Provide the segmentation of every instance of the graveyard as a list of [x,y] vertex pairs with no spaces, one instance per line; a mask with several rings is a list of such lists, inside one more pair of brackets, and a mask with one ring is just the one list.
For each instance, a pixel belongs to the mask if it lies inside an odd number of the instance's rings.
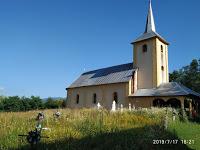
[[0,112],[0,135],[1,139],[0,142],[0,149],[31,149],[29,148],[38,149],[71,149],[69,150],[84,149],[86,150],[95,149],[138,149],[200,149],[200,141],[199,137],[200,133],[199,129],[200,125],[194,122],[189,121],[182,111],[177,109],[177,110],[170,108],[161,108],[137,109],[130,105],[128,108],[123,108],[123,105],[119,106],[113,105],[111,110],[104,109],[98,104],[96,108],[90,109],[58,109],[60,110],[51,109],[42,111],[44,115],[41,125],[44,130],[41,131],[41,136],[47,138],[41,138],[39,142],[33,145],[29,144],[26,137],[18,136],[21,135],[25,135],[30,131],[35,129],[37,125],[37,116],[41,111],[15,112]]

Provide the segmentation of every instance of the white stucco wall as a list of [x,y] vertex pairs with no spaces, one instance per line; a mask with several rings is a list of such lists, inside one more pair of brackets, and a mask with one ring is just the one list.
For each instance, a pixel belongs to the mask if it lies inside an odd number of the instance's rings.
[[[126,83],[121,83],[102,85],[96,86],[92,86],[76,88],[68,89],[67,96],[67,107],[74,108],[91,107],[95,107],[99,101],[103,107],[108,108],[110,109],[113,101],[113,93],[116,92],[117,92],[118,96],[118,104],[123,104],[124,106],[127,105],[128,107],[128,93],[129,87],[128,82]],[[95,105],[93,102],[93,94],[96,93],[97,97],[97,102]],[[76,97],[78,93],[79,95],[79,104],[76,104]]]
[[[169,82],[168,67],[168,46],[162,42],[158,39],[156,39],[156,44],[157,60],[157,86],[161,84],[161,83],[165,83]],[[160,61],[162,60],[161,57],[162,54],[161,49],[161,44],[163,47],[163,63]],[[161,67],[163,64],[164,70],[162,71]]]
[[[153,52],[152,49],[155,49],[153,43],[154,45],[153,40],[147,40],[142,42],[136,43],[135,42],[134,49],[134,64],[137,68],[138,66],[138,78],[137,82],[138,86],[138,89],[151,88],[153,87],[153,73],[152,75],[153,69],[153,64],[152,60],[153,54],[152,56]],[[147,52],[143,52],[143,45],[146,44],[147,46]]]
[[[168,46],[157,38],[153,38],[135,43],[134,44],[134,59],[133,61],[135,66],[138,67],[138,78],[137,82],[138,86],[138,89],[144,89],[153,88],[158,86],[162,83],[166,83],[169,82],[168,67]],[[161,61],[161,44],[163,47],[163,64]],[[147,52],[143,52],[143,45],[147,44]],[[164,71],[162,71],[161,66],[164,66]]]

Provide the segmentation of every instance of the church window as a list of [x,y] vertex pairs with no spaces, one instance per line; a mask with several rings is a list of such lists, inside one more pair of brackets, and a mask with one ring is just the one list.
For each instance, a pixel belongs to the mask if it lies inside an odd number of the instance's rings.
[[161,66],[161,70],[164,71],[164,66]]
[[161,45],[161,51],[163,54],[163,45]]
[[93,103],[96,104],[97,100],[97,96],[95,92],[93,95]]
[[79,94],[77,94],[76,99],[76,104],[79,104]]
[[131,85],[131,93],[134,93],[134,76],[135,72],[133,70],[132,74]]
[[160,46],[161,50],[161,66],[162,74],[161,72],[162,80],[162,84],[164,81],[165,76],[164,69],[164,56],[163,49],[163,45]]
[[[164,57],[163,50],[163,46],[161,44],[161,66],[165,65],[164,64]],[[162,68],[162,70],[163,70],[163,69]]]
[[114,92],[113,95],[113,99],[117,104],[118,102],[118,96],[117,92]]
[[147,45],[145,45],[147,44],[143,45],[143,51],[144,53],[147,52]]

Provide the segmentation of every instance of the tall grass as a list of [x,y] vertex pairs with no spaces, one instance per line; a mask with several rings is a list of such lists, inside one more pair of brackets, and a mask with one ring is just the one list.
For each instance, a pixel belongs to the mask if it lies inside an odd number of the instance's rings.
[[[178,120],[175,121],[170,123],[169,127],[169,131],[172,133],[176,134],[181,140],[185,140],[189,143],[187,145],[191,148],[196,150],[200,149],[200,124],[189,122],[182,122]],[[191,141],[191,143],[188,142]]]
[[[51,137],[50,138],[41,140],[41,143],[36,146],[37,149],[106,149],[144,149],[149,148],[149,145],[153,149],[159,149],[163,147],[160,145],[156,146],[152,145],[152,141],[158,137],[163,138],[174,138],[170,131],[165,131],[163,128],[163,119],[165,115],[165,109],[155,109],[129,111],[125,109],[123,113],[119,112],[115,112],[115,113],[105,110],[84,109],[78,110],[65,109],[59,110],[62,114],[60,118],[56,119],[53,116],[56,110],[44,110],[45,118],[43,122],[43,127],[47,127],[51,130],[42,131],[42,135]],[[30,111],[28,112],[0,113],[0,149],[28,149],[30,148],[26,141],[24,137],[18,137],[19,134],[27,134],[27,132],[34,129],[36,124],[35,119],[39,111]],[[186,148],[181,145],[176,147],[179,148]]]

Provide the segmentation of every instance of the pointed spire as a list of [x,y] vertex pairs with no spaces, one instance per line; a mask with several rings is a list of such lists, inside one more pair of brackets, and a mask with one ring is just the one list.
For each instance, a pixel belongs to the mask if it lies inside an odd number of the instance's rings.
[[146,33],[152,32],[150,31],[156,32],[154,20],[152,8],[151,4],[151,0],[149,0],[149,8],[147,18],[145,32]]
[[161,41],[168,45],[170,44],[162,37],[156,32],[154,20],[152,8],[151,4],[151,0],[149,0],[149,8],[147,17],[146,24],[145,32],[140,36],[133,42],[130,44],[132,44],[142,41],[155,37],[159,38]]

